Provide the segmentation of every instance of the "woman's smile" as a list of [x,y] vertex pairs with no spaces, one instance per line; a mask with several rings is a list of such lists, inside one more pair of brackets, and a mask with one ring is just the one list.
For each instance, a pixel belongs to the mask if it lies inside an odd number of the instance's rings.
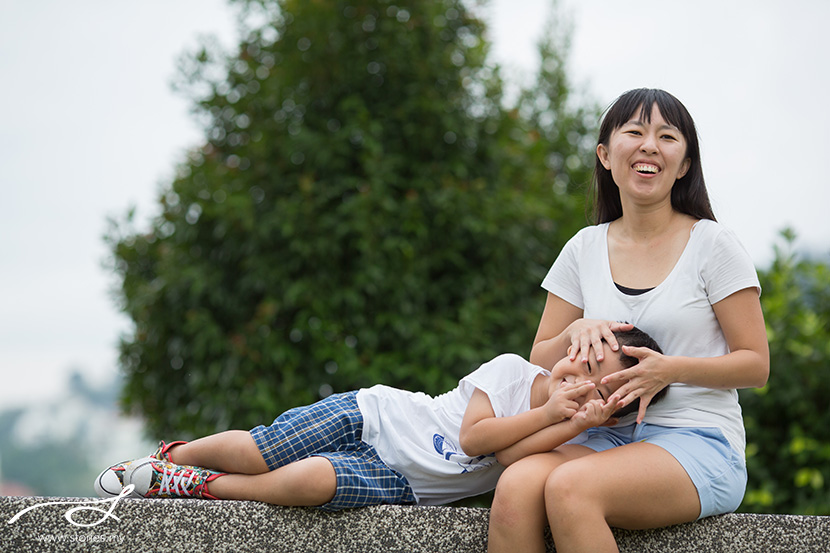
[[657,174],[661,170],[659,166],[653,163],[645,162],[635,162],[632,167],[635,171],[641,175],[648,176],[652,176]]

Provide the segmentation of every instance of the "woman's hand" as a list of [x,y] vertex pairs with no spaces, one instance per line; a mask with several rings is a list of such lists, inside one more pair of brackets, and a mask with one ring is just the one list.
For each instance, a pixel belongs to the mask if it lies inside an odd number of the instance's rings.
[[623,353],[632,357],[639,359],[639,363],[629,368],[618,371],[603,378],[601,384],[610,384],[622,381],[621,385],[608,400],[619,399],[617,407],[622,408],[640,397],[640,405],[636,423],[641,423],[651,400],[657,393],[672,382],[668,368],[668,357],[645,347],[639,347],[623,346]]
[[595,384],[589,381],[585,381],[578,383],[569,383],[563,381],[550,396],[544,407],[552,425],[567,419],[569,419],[576,415],[580,409],[580,403],[576,400],[590,393],[595,389]]
[[603,320],[583,319],[577,319],[568,326],[564,331],[569,338],[570,344],[567,352],[571,361],[581,357],[580,361],[587,364],[590,349],[593,348],[598,362],[602,362],[604,358],[603,340],[610,346],[613,351],[618,351],[619,346],[614,336],[613,331],[629,331],[635,327],[631,324]]

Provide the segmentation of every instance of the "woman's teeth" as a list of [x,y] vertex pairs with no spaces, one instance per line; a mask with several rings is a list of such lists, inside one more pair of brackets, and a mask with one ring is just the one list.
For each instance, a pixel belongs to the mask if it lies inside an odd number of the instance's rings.
[[655,174],[658,172],[658,168],[654,165],[640,164],[635,164],[633,168],[636,172],[643,173]]

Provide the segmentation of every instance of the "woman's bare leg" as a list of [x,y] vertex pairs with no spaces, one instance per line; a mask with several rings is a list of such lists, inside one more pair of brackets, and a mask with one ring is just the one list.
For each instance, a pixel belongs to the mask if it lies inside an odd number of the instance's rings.
[[490,513],[488,544],[488,552],[493,553],[516,552],[529,553],[545,551],[544,530],[547,523],[545,512],[545,483],[553,470],[570,460],[593,453],[589,448],[571,445],[563,446],[552,452],[529,456],[510,465],[500,477]]
[[697,490],[684,469],[670,453],[658,446],[646,443],[634,443],[584,457],[562,465],[549,474],[545,488],[546,512],[558,553],[581,552],[618,552],[610,526],[629,529],[655,528],[695,520],[701,511]]

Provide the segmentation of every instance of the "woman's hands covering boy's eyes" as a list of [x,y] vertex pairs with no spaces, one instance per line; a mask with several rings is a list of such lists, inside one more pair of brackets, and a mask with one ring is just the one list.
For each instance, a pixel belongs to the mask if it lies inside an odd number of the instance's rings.
[[550,419],[550,424],[555,424],[567,419],[572,418],[580,409],[580,402],[576,401],[581,397],[586,396],[595,389],[595,384],[589,381],[585,381],[578,383],[569,383],[563,381],[560,386],[555,389],[545,405],[546,411]]
[[635,327],[631,324],[603,320],[583,319],[576,319],[565,330],[570,339],[570,345],[568,349],[568,357],[573,361],[579,357],[581,362],[588,363],[590,348],[594,350],[598,362],[602,362],[604,358],[604,351],[602,345],[603,340],[610,346],[613,351],[618,351],[618,344],[613,332],[618,331],[629,331]]

